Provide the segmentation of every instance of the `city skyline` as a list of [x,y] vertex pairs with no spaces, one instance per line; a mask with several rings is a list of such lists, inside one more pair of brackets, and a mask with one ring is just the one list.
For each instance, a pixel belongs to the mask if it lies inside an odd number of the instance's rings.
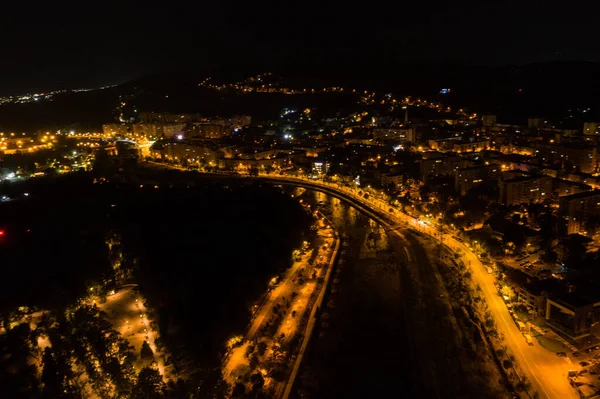
[[139,5],[110,1],[96,4],[3,4],[0,75],[0,277],[0,398],[263,399],[340,398],[387,398],[568,399],[599,397],[600,388],[600,52],[595,45],[598,4],[580,6],[576,0],[553,9],[541,1],[483,0],[404,2],[390,4],[233,3]]

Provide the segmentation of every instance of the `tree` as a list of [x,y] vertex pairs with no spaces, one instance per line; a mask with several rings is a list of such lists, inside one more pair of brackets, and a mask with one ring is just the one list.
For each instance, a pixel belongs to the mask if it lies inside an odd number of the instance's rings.
[[250,378],[250,383],[251,381],[253,387],[253,391],[256,391],[261,390],[264,385],[265,382],[263,377],[261,373],[253,373]]
[[585,227],[588,233],[591,235],[597,232],[597,231],[600,226],[600,215],[590,215],[587,220],[585,224]]
[[137,399],[147,399],[162,398],[165,386],[161,377],[157,370],[145,366],[140,372],[135,386],[132,392],[132,398]]
[[43,366],[41,380],[44,385],[43,392],[43,396],[48,398],[61,396],[62,390],[62,383],[57,364],[50,348],[46,347],[42,358]]
[[542,239],[543,244],[542,245],[546,247],[546,250],[548,250],[552,241],[557,235],[557,222],[556,218],[550,213],[545,213],[538,216],[537,221],[540,228],[540,232]]
[[515,389],[519,392],[525,391],[529,390],[531,386],[530,382],[525,379],[522,379],[524,380],[518,382],[515,386]]
[[102,148],[96,151],[95,157],[93,165],[93,172],[98,176],[105,176],[109,173],[110,163],[109,156],[105,149]]
[[265,352],[267,348],[267,345],[263,342],[259,342],[257,345],[257,351],[260,356],[264,355]]
[[149,359],[153,358],[154,354],[147,341],[144,341],[141,347],[140,354],[142,359]]
[[430,193],[431,193],[431,188],[427,185],[423,185],[419,187],[419,192],[421,199],[422,202],[428,202]]
[[242,398],[245,394],[245,387],[243,383],[238,382],[234,385],[231,396],[233,398]]

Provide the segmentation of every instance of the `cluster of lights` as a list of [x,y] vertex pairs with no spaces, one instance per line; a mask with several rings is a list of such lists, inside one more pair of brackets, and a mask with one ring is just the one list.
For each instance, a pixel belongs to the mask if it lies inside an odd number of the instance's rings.
[[340,87],[308,88],[295,89],[279,87],[272,83],[265,83],[263,79],[272,75],[272,73],[264,73],[253,77],[251,77],[243,81],[227,84],[218,85],[210,83],[211,78],[209,77],[200,82],[197,86],[221,91],[222,90],[235,90],[243,93],[256,92],[276,93],[285,94],[325,93],[336,92],[344,92],[344,88]]
[[[265,83],[263,79],[273,74],[270,73],[263,73],[240,82],[218,85],[210,83],[211,78],[209,77],[200,82],[197,86],[217,90],[234,90],[242,93],[257,92],[292,94],[344,92],[344,88],[340,87],[309,88],[297,89],[284,88],[276,86],[272,83]],[[365,105],[389,105],[392,110],[397,107],[404,109],[409,106],[418,107],[426,107],[436,111],[448,113],[452,111],[451,107],[438,103],[433,102],[418,98],[414,99],[410,97],[396,98],[393,94],[389,93],[379,96],[377,92],[364,90],[362,92],[352,88],[352,93],[357,93],[361,96],[359,102]],[[477,113],[469,112],[463,109],[459,109],[456,113],[460,116],[473,120],[478,117]]]
[[[81,89],[64,90],[66,89],[59,90],[55,90],[50,92],[32,93],[16,96],[10,96],[0,97],[0,105],[8,104],[13,103],[21,104],[25,103],[43,101],[52,101],[53,96],[70,92],[76,93],[97,90],[97,89],[79,88]],[[102,86],[104,87],[97,88],[99,89],[105,89],[113,86]]]

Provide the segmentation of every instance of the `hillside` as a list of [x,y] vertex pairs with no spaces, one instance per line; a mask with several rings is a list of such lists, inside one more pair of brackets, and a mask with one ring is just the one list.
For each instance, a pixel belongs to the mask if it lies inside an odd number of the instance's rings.
[[[383,66],[372,60],[341,69],[334,66],[325,66],[318,69],[296,66],[272,71],[279,86],[293,88],[334,86],[390,92],[444,102],[454,107],[469,107],[481,113],[487,112],[497,114],[501,123],[525,123],[528,116],[542,116],[566,127],[579,127],[583,120],[600,119],[600,64],[573,62],[537,64],[520,67],[468,67],[452,65],[419,65]],[[0,106],[0,131],[34,131],[38,129],[76,128],[96,130],[104,123],[115,120],[117,106],[123,100],[132,111],[196,112],[209,116],[225,116],[237,113],[251,114],[257,120],[277,117],[280,109],[287,106],[320,108],[327,113],[350,110],[356,107],[356,97],[348,94],[330,93],[319,95],[288,95],[269,93],[240,94],[230,91],[216,91],[198,87],[198,83],[208,76],[212,76],[212,82],[231,83],[252,75],[255,71],[245,72],[225,68],[194,73],[175,73],[150,76],[107,89],[57,95],[53,100]],[[452,88],[451,94],[444,96],[439,94],[440,88]]]

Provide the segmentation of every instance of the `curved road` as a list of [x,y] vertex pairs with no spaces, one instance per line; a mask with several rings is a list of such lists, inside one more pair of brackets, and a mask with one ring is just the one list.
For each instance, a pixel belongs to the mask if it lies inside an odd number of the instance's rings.
[[[470,266],[474,282],[480,286],[490,310],[496,321],[499,331],[505,338],[505,342],[511,350],[528,379],[541,398],[555,399],[553,398],[575,399],[579,397],[569,383],[567,378],[568,370],[572,368],[569,358],[558,358],[553,353],[546,350],[537,345],[531,346],[527,345],[523,336],[512,319],[505,304],[497,293],[494,277],[488,273],[475,254],[461,242],[449,234],[439,234],[435,227],[419,223],[414,218],[395,210],[390,214],[387,205],[372,199],[368,200],[358,197],[353,190],[334,184],[305,179],[276,175],[262,176],[256,179],[275,184],[288,184],[322,191],[326,193],[349,203],[390,230],[394,230],[407,224],[420,231],[441,241],[453,251],[460,251],[464,262]],[[248,178],[244,176],[227,176],[233,177]]]
[[374,209],[373,204],[367,202],[353,193],[350,189],[344,187],[296,178],[268,176],[259,179],[276,184],[289,184],[319,190],[338,198],[346,201],[390,230],[396,229],[399,222],[408,223],[414,228],[435,238],[440,240],[453,251],[461,251],[464,262],[470,266],[474,282],[480,286],[499,329],[505,338],[505,342],[512,351],[522,369],[540,397],[551,399],[557,398],[566,399],[575,399],[579,397],[570,385],[567,376],[568,370],[572,368],[569,358],[559,358],[553,353],[537,345],[531,346],[527,345],[523,336],[511,317],[505,304],[497,293],[494,276],[488,273],[475,254],[461,242],[448,234],[444,234],[440,237],[435,227],[419,223],[413,218],[398,211],[391,214],[385,210],[384,204],[379,205],[381,209]]

